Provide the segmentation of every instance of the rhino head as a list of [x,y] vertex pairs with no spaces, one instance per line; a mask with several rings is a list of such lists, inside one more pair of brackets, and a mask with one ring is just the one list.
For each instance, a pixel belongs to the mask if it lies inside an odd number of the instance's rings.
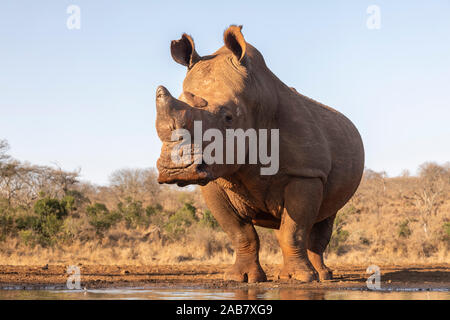
[[[158,135],[163,143],[160,157],[157,162],[160,183],[175,183],[181,186],[192,184],[204,185],[217,178],[231,175],[240,169],[244,164],[234,161],[230,163],[223,160],[236,157],[236,149],[224,150],[221,155],[222,161],[208,162],[203,158],[202,151],[212,141],[222,138],[208,136],[201,138],[201,133],[197,132],[201,123],[201,132],[213,129],[223,134],[220,136],[225,138],[227,129],[253,129],[270,128],[273,120],[275,102],[273,95],[269,94],[272,79],[261,54],[245,40],[241,32],[242,26],[230,26],[224,33],[224,46],[211,55],[201,56],[196,52],[194,42],[191,36],[183,34],[181,39],[171,42],[171,54],[174,60],[188,69],[183,84],[183,93],[177,98],[173,97],[165,87],[159,86],[156,92],[156,105],[157,111],[156,126]],[[181,131],[193,138],[185,147],[189,150],[188,161],[174,161],[173,155],[179,153],[180,141],[174,133]],[[244,151],[248,159],[248,145]],[[225,140],[220,145],[225,146]],[[261,108],[262,105],[270,107]],[[186,148],[182,150],[186,154]]]

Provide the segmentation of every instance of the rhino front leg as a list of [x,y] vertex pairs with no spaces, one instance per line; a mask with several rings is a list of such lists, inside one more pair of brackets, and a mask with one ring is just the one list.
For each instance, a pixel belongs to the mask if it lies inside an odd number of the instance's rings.
[[321,179],[311,178],[304,179],[295,179],[288,184],[285,190],[285,207],[282,215],[280,228],[277,232],[277,236],[283,255],[284,261],[284,265],[279,274],[279,279],[288,279],[290,278],[306,282],[318,279],[317,273],[314,269],[309,260],[307,251],[310,232],[315,222],[322,201],[323,185]]
[[266,276],[259,263],[259,239],[255,229],[251,221],[247,221],[240,217],[232,206],[225,191],[214,182],[210,182],[206,186],[202,187],[202,192],[206,203],[214,216],[222,228],[230,238],[236,253],[236,259],[234,264],[230,269],[225,272],[224,279],[243,282],[261,282],[267,280]]

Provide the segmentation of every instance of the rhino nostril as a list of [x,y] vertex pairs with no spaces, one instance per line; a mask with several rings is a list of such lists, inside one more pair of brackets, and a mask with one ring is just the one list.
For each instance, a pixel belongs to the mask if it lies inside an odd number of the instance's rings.
[[199,172],[204,172],[206,171],[206,167],[207,167],[205,163],[201,163],[196,167],[196,171]]

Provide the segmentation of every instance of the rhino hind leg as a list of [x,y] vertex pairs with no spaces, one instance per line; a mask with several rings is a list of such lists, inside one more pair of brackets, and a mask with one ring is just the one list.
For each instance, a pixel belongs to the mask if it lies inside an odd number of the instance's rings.
[[224,190],[214,182],[210,182],[205,186],[201,188],[207,205],[223,230],[225,231],[230,238],[235,251],[235,264],[225,271],[224,280],[228,280],[253,283],[267,281],[266,275],[261,267],[259,260],[259,253],[260,245],[259,238],[251,221],[247,221],[240,217],[232,206]]
[[312,229],[310,234],[308,248],[308,257],[313,266],[318,273],[320,281],[332,279],[332,270],[327,267],[324,262],[323,254],[330,240],[332,232],[333,224],[336,214],[326,219],[315,224]]
[[279,275],[279,279],[294,279],[306,282],[318,280],[318,274],[309,260],[307,251],[308,247],[310,233],[316,220],[322,202],[323,186],[321,179],[309,178],[299,178],[290,182],[285,189],[285,207],[281,219],[280,229],[276,232],[279,243],[283,253],[284,263]]

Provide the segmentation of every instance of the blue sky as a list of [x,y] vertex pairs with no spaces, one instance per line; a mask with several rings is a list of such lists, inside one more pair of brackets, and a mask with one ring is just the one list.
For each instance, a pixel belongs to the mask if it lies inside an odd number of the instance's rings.
[[[450,157],[450,1],[444,1],[237,1],[107,1],[93,0],[49,1],[1,0],[0,8],[0,137],[10,142],[12,156],[41,165],[58,164],[68,170],[80,168],[84,179],[103,184],[113,170],[125,167],[155,167],[161,145],[155,131],[155,88],[162,83],[175,95],[180,94],[185,68],[175,63],[170,56],[169,43],[185,32],[193,35],[199,55],[212,53],[222,45],[222,32],[231,24],[243,24],[244,38],[262,52],[269,67],[283,81],[305,95],[336,108],[350,118],[361,131],[366,151],[366,166],[377,171],[385,170],[391,177],[406,169],[415,172],[419,164],[428,161],[447,162]],[[81,30],[70,30],[66,27],[67,7],[74,4],[81,8]],[[366,25],[368,5],[377,4],[381,11],[381,30],[369,30]]]

